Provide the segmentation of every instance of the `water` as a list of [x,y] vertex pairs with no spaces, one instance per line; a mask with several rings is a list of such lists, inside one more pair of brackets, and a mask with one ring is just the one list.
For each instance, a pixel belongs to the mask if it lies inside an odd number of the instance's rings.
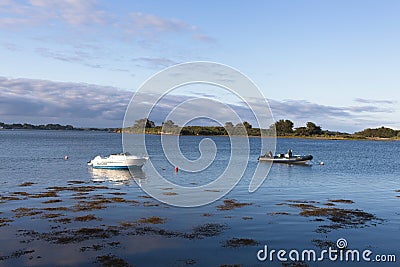
[[[293,149],[295,153],[305,153],[314,155],[314,163],[310,166],[291,166],[274,164],[267,178],[259,190],[252,194],[248,193],[250,179],[258,163],[257,157],[260,153],[260,138],[249,138],[251,152],[247,170],[238,185],[222,199],[199,208],[176,208],[147,197],[127,171],[93,170],[87,167],[87,161],[99,154],[106,155],[122,151],[121,135],[100,132],[28,131],[0,131],[0,194],[2,198],[0,206],[0,266],[34,265],[39,266],[84,266],[103,263],[108,259],[119,259],[135,266],[216,266],[234,264],[245,266],[283,266],[275,258],[273,262],[259,262],[255,254],[266,245],[272,249],[314,249],[319,252],[324,247],[318,246],[318,242],[335,242],[339,238],[346,238],[349,248],[362,250],[369,249],[375,254],[395,254],[400,257],[397,245],[400,241],[399,228],[399,180],[400,174],[399,141],[349,141],[294,139],[278,139],[277,151],[282,152]],[[147,135],[148,152],[157,171],[171,181],[185,186],[206,184],[222,173],[231,154],[228,137],[209,137],[215,142],[217,149],[216,160],[202,173],[174,172],[174,166],[166,161],[163,155],[158,136]],[[348,210],[359,210],[374,215],[374,219],[361,222],[356,219],[337,228],[325,228],[320,226],[335,224],[326,216],[300,216],[301,209],[289,206],[301,202],[324,208],[336,208]],[[187,158],[194,160],[200,156],[198,146],[203,137],[186,136],[180,138],[180,148]],[[204,226],[209,223],[224,228],[211,235],[188,236],[196,226]],[[217,209],[226,199],[234,199],[238,202],[252,204],[230,210]],[[76,210],[76,204],[99,200],[105,201],[104,207],[84,210]],[[151,183],[149,167],[145,165],[142,171],[134,172],[135,178],[143,183]],[[325,260],[321,262],[306,262],[311,266],[365,265],[361,263],[332,262]],[[254,241],[254,244],[231,247],[227,241],[234,238],[244,238]],[[38,197],[53,186],[64,187],[55,197]],[[81,228],[105,229],[107,235],[83,234]],[[137,223],[141,219],[154,216],[164,219],[160,224]],[[95,186],[94,190],[74,191],[67,188],[81,186]],[[328,201],[340,199],[353,200],[352,204],[333,202]],[[21,207],[38,214],[21,214]],[[78,217],[93,215],[94,219],[82,221]],[[24,182],[33,182],[31,186],[21,187]],[[49,200],[58,200],[53,203],[42,203]],[[21,195],[14,192],[25,192],[27,196]],[[384,266],[397,266],[394,262]],[[69,155],[69,160],[64,160],[65,155]],[[123,228],[124,222],[131,225]],[[76,239],[61,239],[60,236]],[[326,165],[318,165],[323,160]]]

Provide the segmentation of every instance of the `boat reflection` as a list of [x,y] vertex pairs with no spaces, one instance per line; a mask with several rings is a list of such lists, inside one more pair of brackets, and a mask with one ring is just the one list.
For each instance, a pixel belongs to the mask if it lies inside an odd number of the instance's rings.
[[142,180],[146,178],[145,174],[141,169],[121,170],[98,169],[94,168],[89,168],[89,171],[91,175],[94,182],[102,182],[107,181],[117,185],[128,185],[135,181],[140,184]]

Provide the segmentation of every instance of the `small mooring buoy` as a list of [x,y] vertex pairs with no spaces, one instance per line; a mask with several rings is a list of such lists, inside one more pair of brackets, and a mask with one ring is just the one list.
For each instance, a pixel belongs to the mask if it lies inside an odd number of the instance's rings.
[[322,160],[320,163],[320,165],[324,165],[325,164]]
[[175,172],[178,172],[179,170],[177,166],[175,168]]
[[66,160],[70,159],[69,158],[69,156],[67,155],[63,158]]

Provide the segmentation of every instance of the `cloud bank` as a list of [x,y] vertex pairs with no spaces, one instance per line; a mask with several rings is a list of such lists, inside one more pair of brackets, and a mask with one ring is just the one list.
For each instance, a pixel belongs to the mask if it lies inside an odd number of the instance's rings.
[[[13,79],[0,77],[0,122],[56,123],[69,124],[84,127],[122,127],[125,111],[134,93],[116,88],[80,83],[55,82],[44,80],[22,79]],[[382,121],[379,117],[384,117],[393,111],[393,103],[388,100],[380,100],[375,103],[371,100],[366,101],[354,100],[362,105],[357,106],[337,107],[319,104],[301,100],[292,100],[280,101],[269,99],[268,101],[275,119],[289,119],[295,122],[295,126],[302,126],[308,121],[314,121],[325,129],[347,131],[351,132],[378,125],[395,125],[394,121]],[[171,110],[179,104],[194,96],[178,95],[164,97],[151,115],[151,119],[160,124]],[[194,105],[190,111],[195,115],[205,108],[210,112],[216,115],[217,119],[224,122],[232,120],[230,114],[221,113],[216,106],[208,106]],[[251,111],[241,104],[230,103],[231,107],[245,119],[255,125]],[[259,99],[252,99],[251,103],[255,108],[254,112],[266,112],[265,107]],[[202,95],[200,91],[196,97],[215,99],[209,92]],[[142,105],[150,105],[147,100],[149,97],[145,95],[140,95]]]
[[48,123],[67,123],[79,126],[114,127],[120,127],[124,114],[126,108],[133,93],[128,91],[120,90],[113,88],[86,84],[54,82],[44,80],[14,79],[0,78],[0,121],[17,122]]

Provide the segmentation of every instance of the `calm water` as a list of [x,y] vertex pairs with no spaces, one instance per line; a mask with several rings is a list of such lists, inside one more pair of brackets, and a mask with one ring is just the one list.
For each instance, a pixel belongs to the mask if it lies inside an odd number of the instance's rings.
[[[318,242],[335,242],[339,238],[347,239],[349,249],[370,250],[375,254],[395,254],[399,262],[400,224],[400,183],[400,142],[348,141],[289,139],[278,139],[277,151],[282,152],[293,149],[295,153],[313,154],[315,163],[310,166],[300,166],[274,165],[260,189],[251,194],[247,191],[251,175],[258,163],[260,139],[250,138],[251,158],[244,176],[237,186],[221,200],[199,208],[176,208],[146,197],[128,172],[92,170],[88,168],[86,162],[98,154],[105,155],[122,151],[121,135],[109,133],[90,132],[36,131],[0,131],[0,194],[2,198],[0,210],[0,266],[72,266],[102,265],[99,256],[113,256],[135,266],[214,266],[238,264],[244,266],[283,266],[276,259],[272,262],[258,262],[256,252],[265,245],[272,249],[314,249],[318,251],[322,249]],[[223,172],[230,155],[229,139],[225,137],[212,137],[218,149],[215,162],[201,173],[174,172],[174,168],[163,156],[158,136],[147,136],[148,152],[156,169],[170,180],[183,185],[208,183]],[[328,201],[339,199],[353,200],[352,204],[330,202],[334,207],[353,211],[357,209],[374,215],[375,219],[361,223],[347,224],[336,229],[320,227],[333,224],[326,216],[307,217],[299,215],[302,210],[288,205],[298,202],[311,203],[319,207],[333,208],[325,205]],[[50,236],[65,235],[83,228],[99,228],[108,230],[121,226],[123,222],[133,222],[154,216],[166,219],[160,224],[148,225],[154,229],[170,231],[170,235],[157,231],[140,232],[118,228],[119,234],[92,237],[70,242],[57,242]],[[126,201],[109,201],[104,208],[78,211],[71,208],[85,197],[97,198],[118,196]],[[180,137],[181,152],[190,159],[196,159],[200,154],[198,147],[201,137]],[[208,223],[224,226],[220,233],[192,238],[182,235]],[[65,189],[57,193],[57,197],[36,197],[53,186],[64,187],[93,186],[103,187],[92,191],[81,192]],[[231,210],[220,210],[216,207],[228,199],[252,204]],[[361,263],[330,262],[326,261],[307,263],[311,266],[334,266],[365,265]],[[234,238],[252,239],[256,244],[233,247],[226,242]],[[146,173],[147,165],[142,170],[134,174],[143,184],[152,180]],[[81,221],[75,218],[92,214],[96,219]],[[38,213],[20,215],[21,207]],[[18,186],[28,181],[35,184],[24,187]],[[54,203],[42,203],[55,198]],[[394,262],[384,266],[397,266]],[[65,155],[69,155],[69,160],[64,160]],[[322,160],[326,165],[319,165]]]

